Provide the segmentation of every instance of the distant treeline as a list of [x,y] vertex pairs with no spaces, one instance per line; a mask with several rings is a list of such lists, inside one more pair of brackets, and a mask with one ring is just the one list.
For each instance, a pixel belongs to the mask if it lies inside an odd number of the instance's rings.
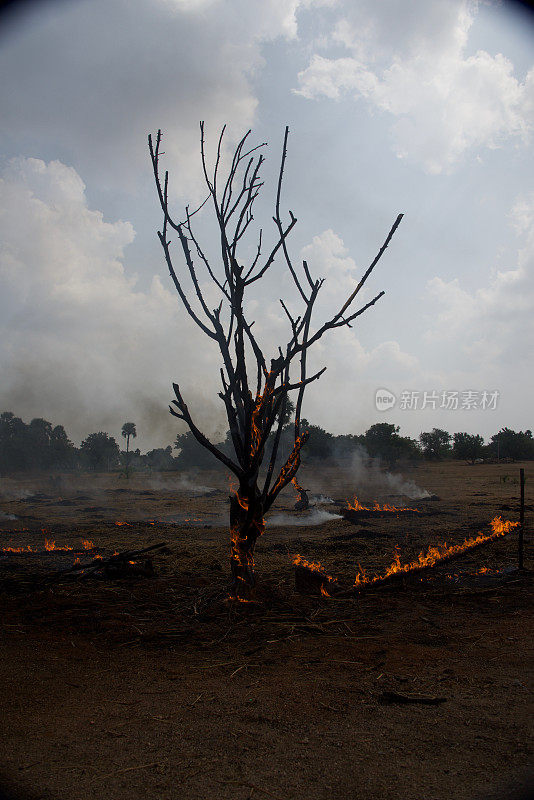
[[[10,412],[3,412],[0,416],[0,472],[7,473],[18,471],[66,471],[83,470],[108,471],[128,468],[134,470],[164,470],[213,469],[220,466],[219,462],[197,442],[191,432],[179,434],[173,445],[154,449],[142,454],[139,449],[127,451],[122,450],[114,437],[105,432],[91,433],[77,448],[70,440],[62,425],[54,426],[43,418],[36,418],[27,423]],[[361,435],[350,434],[334,435],[303,419],[303,427],[310,432],[309,440],[302,453],[303,463],[331,459],[346,459],[358,454],[380,459],[390,468],[404,464],[414,464],[423,459],[438,460],[453,458],[472,463],[482,460],[534,460],[534,441],[531,430],[517,432],[505,427],[492,436],[487,444],[481,435],[459,432],[452,434],[438,428],[421,433],[418,440],[400,435],[398,426],[388,423],[376,423]],[[292,444],[293,424],[288,420],[283,429],[280,454],[290,452]],[[130,436],[135,437],[135,424],[126,422],[122,428],[122,435],[129,445]],[[232,456],[232,445],[229,432],[223,442],[217,445]]]

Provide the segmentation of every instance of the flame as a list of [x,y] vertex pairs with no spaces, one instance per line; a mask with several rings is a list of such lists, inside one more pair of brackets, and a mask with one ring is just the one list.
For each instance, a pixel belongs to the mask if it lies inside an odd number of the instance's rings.
[[251,603],[255,602],[253,600],[235,596],[236,595],[227,595],[226,600],[231,602],[233,603],[237,602],[240,603]]
[[[49,539],[45,537],[44,545],[45,551],[49,552],[56,551],[71,551],[75,548],[69,545],[56,545],[55,540]],[[5,547],[0,549],[0,552],[22,553],[25,552],[39,552],[29,545],[25,547]],[[89,540],[82,540],[82,545],[85,550],[90,550],[94,549],[94,543]],[[101,556],[95,556],[95,558],[101,558]],[[47,532],[43,528],[43,533]]]
[[353,511],[367,511],[388,512],[393,513],[409,511],[419,513],[418,509],[406,507],[398,507],[386,503],[381,506],[376,500],[373,507],[367,507],[360,503],[356,495],[355,495],[352,502],[347,499],[347,509]]
[[378,583],[394,575],[418,571],[425,568],[435,566],[453,556],[467,551],[472,548],[505,535],[515,528],[519,526],[520,522],[503,521],[501,517],[495,517],[491,522],[491,534],[485,534],[479,533],[475,536],[466,538],[462,544],[448,546],[447,544],[429,547],[426,553],[421,552],[415,560],[401,565],[400,555],[397,551],[393,562],[382,575],[376,575],[372,577],[367,576],[365,570],[360,569],[354,584],[357,588]]
[[[253,572],[254,568],[254,556],[250,549],[244,549],[247,542],[246,528],[252,526],[256,528],[259,536],[263,535],[265,528],[265,522],[263,517],[257,519],[253,518],[253,513],[249,515],[249,509],[250,507],[248,499],[242,496],[239,491],[236,491],[233,496],[242,510],[248,513],[246,519],[236,522],[230,529],[230,542],[231,562],[248,572]],[[236,579],[245,583],[245,579],[241,575],[236,575]],[[241,536],[241,527],[245,527],[245,536]],[[236,599],[240,600],[243,598],[238,597],[236,592]]]
[[[240,566],[247,567],[252,571],[254,568],[254,557],[248,550],[245,554],[241,546],[246,542],[246,538],[242,538],[239,533],[239,526],[235,525],[230,529],[231,539],[231,558],[235,560]],[[244,581],[243,577],[237,576],[239,580]]]
[[[310,571],[319,573],[325,580],[327,584],[333,583],[337,581],[337,579],[327,574],[325,570],[320,562],[311,562],[304,558],[297,553],[293,558],[292,565],[303,567]],[[326,590],[324,584],[320,588],[322,596],[330,596]]]
[[296,491],[299,496],[300,497],[304,491],[304,490],[300,485],[297,480],[296,476],[294,476],[291,481],[291,483],[294,487]]
[[296,473],[300,465],[300,450],[307,440],[309,435],[309,431],[304,431],[296,440],[293,449],[286,462],[282,468],[275,484],[271,492],[275,493],[297,474]]
[[115,521],[115,525],[120,527],[121,526],[130,526],[130,523],[129,523],[125,521]]
[[274,386],[269,386],[269,380],[271,373],[266,376],[266,381],[263,392],[256,395],[255,402],[251,417],[251,456],[253,459],[259,449],[263,434],[260,422],[264,408],[272,398]]
[[68,551],[73,550],[73,547],[67,545],[61,546],[56,546],[55,541],[51,540],[45,538],[45,551]]

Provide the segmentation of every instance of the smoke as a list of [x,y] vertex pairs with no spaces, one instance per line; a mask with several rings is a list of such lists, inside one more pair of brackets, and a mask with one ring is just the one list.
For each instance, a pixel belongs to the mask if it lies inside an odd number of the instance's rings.
[[0,484],[0,499],[5,501],[25,499],[35,493],[33,489],[18,487],[14,481],[9,479],[4,478],[1,486]]
[[213,487],[205,486],[198,483],[194,474],[180,474],[178,477],[172,476],[165,477],[158,475],[153,475],[144,482],[148,488],[157,491],[172,493],[173,492],[186,492],[198,496],[210,494],[218,490]]
[[14,158],[0,177],[0,204],[5,211],[0,217],[0,364],[2,368],[0,410],[10,410],[23,418],[44,417],[55,424],[63,424],[75,443],[94,431],[105,430],[121,442],[120,429],[125,419],[136,422],[139,437],[132,446],[167,446],[185,426],[169,415],[167,406],[172,397],[171,379],[179,380],[185,397],[206,434],[212,436],[220,424],[221,415],[212,386],[206,385],[203,376],[217,374],[217,357],[209,343],[182,312],[177,297],[166,288],[156,274],[147,288],[137,287],[137,277],[124,269],[125,249],[134,241],[135,231],[128,221],[105,222],[102,213],[88,208],[84,183],[76,171],[58,161],[47,163],[35,158]]
[[293,527],[314,526],[337,519],[342,519],[341,515],[328,512],[323,509],[312,508],[309,512],[297,515],[293,515],[282,513],[275,514],[267,518],[267,527],[289,526]]
[[412,500],[424,499],[431,495],[428,491],[420,487],[411,479],[406,480],[401,474],[397,474],[384,470],[379,459],[370,458],[368,454],[364,448],[357,448],[352,455],[349,469],[354,487],[354,493],[359,497],[378,498],[392,496],[404,496]]
[[328,504],[333,502],[331,498],[321,493],[326,486],[331,493],[340,491],[351,493],[360,499],[373,500],[386,499],[390,497],[405,497],[411,500],[418,500],[430,497],[430,492],[416,484],[414,480],[405,478],[402,474],[388,471],[379,458],[371,458],[364,447],[358,446],[349,453],[344,449],[336,449],[325,464],[326,470],[317,471],[312,462],[305,468],[306,476],[301,478],[305,485],[316,494],[311,497],[316,504]]
[[314,494],[311,499],[313,500],[314,504],[333,504],[334,500],[330,497],[320,494]]

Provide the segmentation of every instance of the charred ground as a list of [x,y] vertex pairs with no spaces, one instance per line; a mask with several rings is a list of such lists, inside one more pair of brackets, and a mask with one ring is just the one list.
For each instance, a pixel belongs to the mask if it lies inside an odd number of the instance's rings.
[[[439,500],[403,501],[422,513],[363,518],[356,523],[336,518],[313,526],[316,511],[337,513],[338,503],[356,492],[349,474],[333,467],[300,475],[321,498],[310,516],[294,513],[295,492],[286,488],[273,514],[281,524],[271,527],[259,541],[256,560],[261,582],[256,603],[228,603],[228,482],[220,473],[202,473],[193,478],[135,476],[128,482],[115,476],[96,476],[4,480],[0,512],[1,547],[31,547],[33,552],[7,553],[1,558],[3,651],[5,774],[18,785],[54,797],[266,797],[293,798],[384,797],[392,794],[407,798],[469,798],[488,792],[525,768],[530,757],[527,705],[531,695],[525,668],[531,658],[531,580],[515,573],[517,536],[512,534],[426,575],[348,601],[296,595],[290,558],[297,553],[322,565],[343,586],[350,587],[359,565],[379,573],[390,564],[397,546],[406,560],[437,542],[459,543],[476,530],[486,530],[493,515],[518,519],[517,466],[446,463],[424,466],[411,476]],[[43,580],[48,574],[95,555],[142,548],[164,541],[169,545],[153,556],[155,575],[149,578]],[[446,699],[438,704],[389,702],[391,694]],[[74,550],[44,550],[45,539]],[[402,499],[361,496],[361,501],[386,500],[400,504]],[[527,468],[527,507],[533,504]],[[96,549],[88,551],[81,542],[91,541]]]

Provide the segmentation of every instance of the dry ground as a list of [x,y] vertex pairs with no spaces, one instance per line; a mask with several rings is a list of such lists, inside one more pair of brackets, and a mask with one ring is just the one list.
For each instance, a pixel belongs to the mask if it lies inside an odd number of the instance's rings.
[[[485,530],[494,515],[518,519],[518,465],[474,465],[448,463],[422,466],[409,477],[441,499],[406,502],[422,513],[351,522],[334,518],[312,526],[313,517],[293,513],[294,493],[286,489],[274,513],[286,513],[286,524],[270,527],[258,546],[257,565],[261,580],[257,603],[236,606],[227,600],[227,477],[214,472],[190,477],[136,475],[128,482],[116,475],[2,480],[0,494],[0,548],[30,545],[35,552],[0,555],[2,721],[0,766],[7,784],[36,798],[233,799],[327,800],[397,798],[408,800],[464,800],[489,796],[497,787],[516,783],[532,760],[528,713],[532,695],[531,578],[515,572],[517,539],[515,533],[415,580],[346,601],[295,594],[290,557],[296,553],[321,562],[343,588],[352,584],[358,563],[372,572],[385,569],[398,546],[404,561],[432,543],[459,542],[476,530]],[[155,577],[115,581],[93,579],[42,583],[43,574],[90,558],[80,544],[89,538],[102,555],[165,541],[169,548],[154,556]],[[337,501],[356,491],[348,470],[302,468],[301,483]],[[384,691],[446,698],[437,705],[385,703]],[[44,536],[81,553],[43,550]],[[528,522],[533,501],[530,464],[526,464]],[[532,567],[531,546],[527,545],[526,567]]]

